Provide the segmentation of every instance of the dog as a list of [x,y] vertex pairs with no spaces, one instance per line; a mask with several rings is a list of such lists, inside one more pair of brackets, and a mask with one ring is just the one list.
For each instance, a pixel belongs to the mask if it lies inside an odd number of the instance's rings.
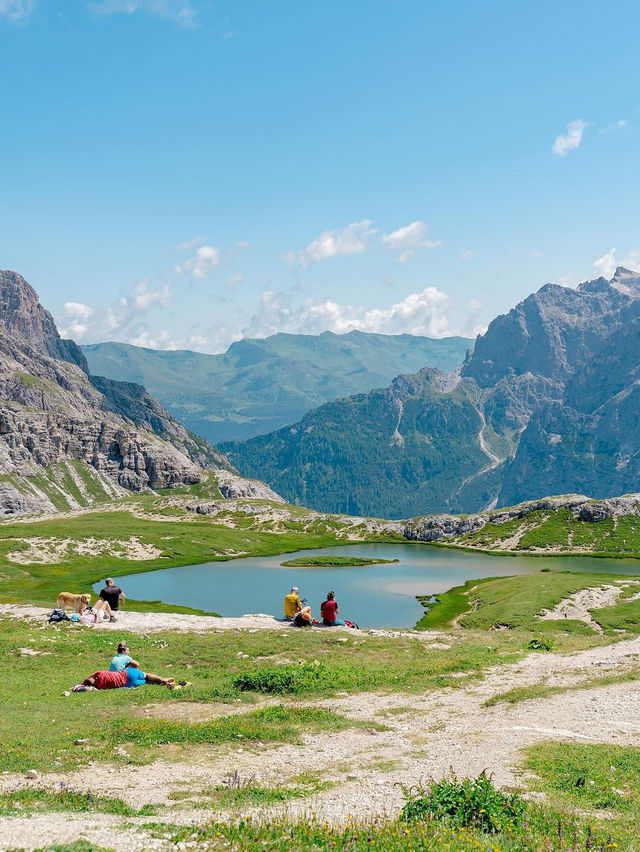
[[57,608],[62,610],[73,609],[76,613],[81,614],[90,604],[91,598],[90,594],[75,594],[67,592],[60,592],[57,598]]

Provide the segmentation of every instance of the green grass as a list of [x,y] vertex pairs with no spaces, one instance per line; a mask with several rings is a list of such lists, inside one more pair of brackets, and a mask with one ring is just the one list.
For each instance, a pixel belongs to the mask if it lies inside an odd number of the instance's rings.
[[527,700],[551,697],[565,693],[624,683],[631,683],[640,679],[640,668],[622,674],[588,678],[574,684],[559,686],[553,686],[546,684],[535,684],[528,686],[516,687],[510,690],[495,695],[485,701],[482,706],[487,707],[493,706],[499,703],[517,704]]
[[284,567],[358,567],[375,565],[380,564],[388,564],[399,563],[398,559],[391,560],[359,557],[323,556],[315,557],[311,556],[292,559],[281,563]]
[[0,816],[20,814],[25,811],[60,811],[74,813],[83,813],[90,812],[112,814],[128,817],[147,816],[157,812],[157,807],[147,805],[140,809],[132,808],[121,799],[88,792],[77,792],[65,786],[63,781],[57,791],[45,788],[25,787],[16,786],[16,788],[0,794]]
[[196,826],[192,825],[171,827],[164,823],[146,827],[156,836],[163,838],[168,832],[173,843],[192,842],[198,848],[246,850],[263,849],[272,852],[290,852],[294,850],[338,850],[386,852],[406,852],[410,850],[424,850],[428,852],[559,852],[577,852],[581,850],[606,850],[617,849],[623,852],[637,851],[640,834],[638,827],[590,819],[561,811],[528,805],[521,825],[508,832],[489,834],[473,828],[452,828],[445,820],[425,819],[410,823],[402,819],[378,820],[373,823],[362,823],[355,817],[348,820],[346,825],[331,825],[310,820],[293,821],[287,818],[258,821],[242,816]]
[[[418,639],[352,636],[345,642],[329,631],[226,631],[215,636],[192,633],[164,633],[145,636],[84,630],[67,624],[45,629],[10,618],[0,619],[0,655],[4,661],[3,688],[11,698],[0,715],[0,740],[3,745],[3,768],[9,770],[50,770],[58,760],[61,772],[83,765],[88,761],[149,762],[169,743],[185,747],[193,743],[223,743],[237,738],[270,740],[297,736],[296,731],[320,726],[327,732],[344,723],[338,718],[293,705],[283,709],[267,707],[250,714],[229,715],[220,707],[221,718],[208,723],[176,721],[174,705],[186,702],[225,704],[239,698],[249,708],[263,693],[263,683],[296,664],[277,665],[281,659],[303,660],[300,668],[306,671],[302,691],[281,690],[280,694],[309,698],[335,695],[337,691],[427,691],[447,685],[457,687],[466,680],[451,675],[478,676],[486,667],[518,660],[525,644],[517,634],[496,635],[489,646],[484,635],[471,636],[447,649],[428,649]],[[146,671],[191,681],[193,686],[176,693],[159,686],[66,695],[61,694],[95,670],[106,668],[119,640],[125,640]],[[168,719],[143,717],[142,708],[149,703],[167,707]],[[128,758],[114,755],[114,747],[127,744]],[[36,656],[20,656],[20,647],[44,652]],[[90,739],[86,747],[73,746],[74,739]],[[247,688],[241,690],[236,682],[242,677]]]
[[618,813],[633,815],[634,821],[640,818],[640,747],[597,744],[589,745],[559,742],[545,742],[531,746],[524,751],[524,768],[534,773],[536,777],[532,784],[534,788],[548,794],[561,804],[586,810],[612,810]]
[[477,584],[475,589],[469,593],[471,610],[458,620],[462,627],[484,630],[494,628],[521,628],[543,632],[593,632],[585,623],[573,620],[541,621],[535,617],[544,609],[553,609],[560,601],[581,589],[609,584],[619,578],[615,575],[582,574],[569,572],[541,572],[536,574],[501,578]]
[[278,805],[288,801],[304,798],[329,789],[335,786],[335,782],[321,777],[318,773],[304,772],[293,778],[291,785],[266,786],[255,782],[253,778],[242,779],[237,772],[229,776],[223,784],[196,790],[174,791],[167,797],[171,800],[183,803],[187,801],[195,807],[213,807],[228,809],[235,809],[249,807]]
[[444,593],[436,595],[436,602],[431,602],[431,596],[418,596],[418,600],[428,609],[416,625],[417,630],[436,630],[449,628],[455,618],[468,611],[471,605],[468,593],[479,584],[491,581],[495,578],[483,578],[478,580],[469,580],[464,584],[453,588]]
[[608,519],[598,522],[588,522],[575,517],[570,509],[563,508],[555,510],[536,510],[521,518],[515,518],[503,523],[489,523],[479,530],[460,537],[457,541],[462,545],[490,550],[494,549],[507,539],[522,530],[523,534],[512,549],[519,552],[535,552],[561,550],[568,552],[583,551],[600,556],[617,557],[638,556],[640,552],[640,516],[620,516],[615,521]]

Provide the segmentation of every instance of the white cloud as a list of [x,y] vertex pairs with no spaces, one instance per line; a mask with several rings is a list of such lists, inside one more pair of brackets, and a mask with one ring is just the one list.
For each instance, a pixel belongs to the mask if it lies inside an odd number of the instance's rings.
[[595,272],[598,277],[603,277],[610,279],[613,275],[617,266],[615,258],[616,249],[615,247],[593,263],[593,267]]
[[227,287],[230,289],[237,287],[244,279],[243,275],[240,273],[235,273],[228,279],[227,283]]
[[535,251],[530,252],[530,256],[534,258],[541,258],[545,256],[544,252],[537,250],[533,250]]
[[617,131],[622,129],[628,125],[627,121],[621,119],[611,125],[603,127],[598,131],[600,135],[606,134]]
[[552,147],[552,152],[559,156],[565,156],[572,150],[576,149],[581,143],[586,124],[583,120],[578,119],[567,123],[567,134],[559,134],[556,138]]
[[430,248],[434,248],[442,245],[442,240],[428,240],[425,238],[427,230],[427,224],[423,221],[419,220],[413,222],[394,231],[389,234],[384,234],[381,239],[382,244],[398,254],[397,258],[399,262],[404,263],[412,256],[416,249],[423,247]]
[[92,316],[94,309],[82,303],[74,302],[65,302],[64,308],[67,315],[75,319],[85,320]]
[[190,348],[197,348],[206,347],[209,342],[204,336],[198,335],[191,335],[188,340]]
[[640,248],[631,248],[620,260],[616,259],[616,247],[612,249],[594,262],[593,267],[597,275],[609,279],[614,275],[616,269],[620,266],[630,270],[640,272]]
[[[338,333],[346,333],[353,330],[391,334],[407,333],[439,337],[462,333],[477,334],[477,327],[470,328],[468,318],[464,323],[459,322],[458,311],[454,312],[450,298],[447,294],[435,287],[427,287],[422,292],[409,294],[405,299],[385,307],[368,309],[330,300],[307,299],[297,305],[292,295],[281,291],[267,290],[262,294],[258,310],[237,336],[262,337],[281,332],[316,334],[328,330]],[[451,319],[451,312],[456,313],[456,322]],[[474,313],[478,308],[474,306],[470,308]]]
[[0,18],[4,18],[13,23],[18,24],[25,23],[32,13],[35,6],[35,0],[0,0]]
[[474,251],[470,249],[466,249],[461,253],[460,258],[460,259],[464,260],[468,260],[476,256]]
[[[347,255],[364,252],[370,239],[376,232],[371,226],[371,221],[367,220],[352,223],[342,230],[328,230],[323,232],[300,253],[298,257],[301,266],[305,267],[312,263],[332,258],[339,255]],[[290,252],[285,255],[285,259],[289,260],[294,256]]]
[[207,277],[220,262],[220,253],[218,248],[213,246],[205,245],[198,248],[195,255],[182,264],[174,267],[174,272],[179,275],[189,274],[192,280],[201,280]]
[[[150,340],[149,335],[145,338],[146,315],[153,306],[164,310],[171,306],[171,291],[168,283],[156,289],[151,288],[146,278],[138,282],[124,295],[118,298],[106,307],[94,308],[78,302],[65,302],[63,315],[58,318],[62,337],[69,337],[79,342],[114,340],[128,342]],[[153,348],[149,342],[139,342],[135,345],[147,345]],[[161,336],[153,339],[153,343],[165,338]]]
[[152,16],[171,21],[182,27],[189,28],[197,26],[196,13],[189,0],[98,0],[100,1],[86,4],[97,13],[103,15],[124,14],[131,15],[138,12],[146,13]]
[[177,244],[174,249],[181,251],[190,249],[202,242],[206,238],[203,236],[199,236],[191,240]]

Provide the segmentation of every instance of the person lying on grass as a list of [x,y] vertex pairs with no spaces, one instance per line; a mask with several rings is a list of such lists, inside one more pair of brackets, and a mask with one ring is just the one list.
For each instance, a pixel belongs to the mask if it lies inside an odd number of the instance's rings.
[[163,678],[154,674],[146,673],[135,667],[128,667],[121,671],[98,671],[86,678],[81,683],[74,686],[72,692],[86,691],[91,688],[99,690],[125,688],[133,688],[147,684],[154,684],[166,686],[171,690],[180,688],[189,685],[187,681],[182,681],[177,684],[173,678]]

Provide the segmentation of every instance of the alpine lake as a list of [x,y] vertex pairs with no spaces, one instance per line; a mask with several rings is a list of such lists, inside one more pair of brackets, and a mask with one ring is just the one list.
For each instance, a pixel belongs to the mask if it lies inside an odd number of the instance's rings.
[[[416,596],[433,596],[472,579],[534,573],[544,569],[585,573],[640,574],[640,562],[632,559],[612,559],[577,556],[532,557],[470,553],[455,549],[417,543],[357,544],[301,551],[273,556],[242,558],[160,570],[114,578],[128,596],[137,600],[159,600],[167,604],[188,606],[234,618],[248,613],[265,613],[280,617],[283,611],[283,598],[294,585],[299,587],[301,597],[306,599],[316,617],[328,590],[334,590],[342,616],[366,628],[409,628],[414,626],[426,611]],[[341,556],[399,561],[364,566],[316,567],[285,567],[280,564],[301,557]],[[102,584],[95,584],[94,590],[98,592]]]

